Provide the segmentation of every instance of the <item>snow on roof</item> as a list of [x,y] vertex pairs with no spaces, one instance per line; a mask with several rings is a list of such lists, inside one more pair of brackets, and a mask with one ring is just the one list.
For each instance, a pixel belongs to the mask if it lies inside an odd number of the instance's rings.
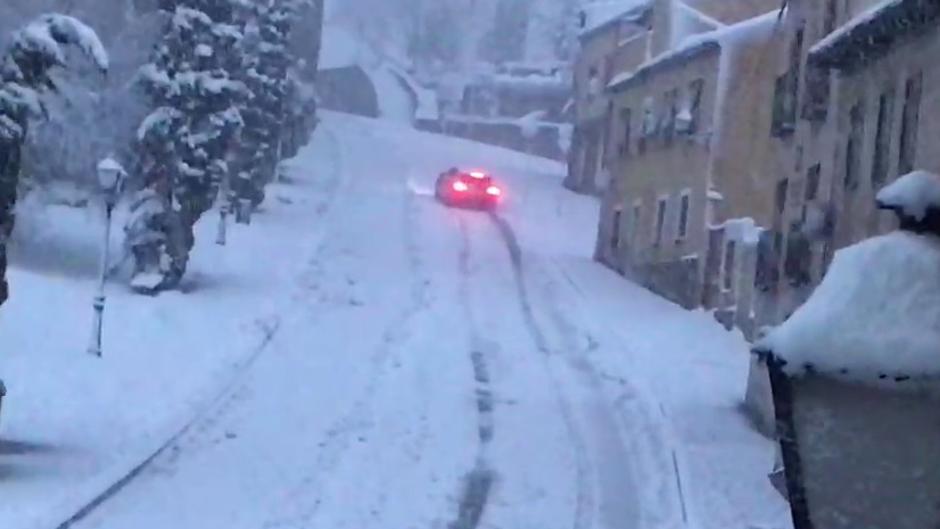
[[810,48],[809,53],[813,55],[825,52],[832,48],[841,41],[862,27],[872,22],[889,9],[897,7],[908,0],[881,0],[866,10],[857,15],[849,21],[838,28]]
[[539,132],[541,123],[543,122],[547,112],[543,110],[537,110],[525,115],[517,120],[517,123],[524,138],[530,140],[536,138]]
[[716,31],[693,35],[683,40],[681,44],[675,48],[667,51],[637,67],[634,71],[623,72],[613,77],[606,87],[613,90],[622,88],[636,80],[640,80],[653,71],[670,64],[674,61],[695,56],[699,53],[711,49],[720,49],[720,45],[716,37]]
[[708,15],[702,11],[692,6],[681,0],[673,0],[673,7],[679,11],[701,22],[714,28],[720,28],[727,25],[715,18]]
[[897,231],[866,240],[837,252],[826,276],[806,303],[785,322],[759,341],[755,349],[771,352],[786,363],[784,369],[793,375],[811,371],[862,381],[896,380],[940,376],[940,283],[940,237]]
[[581,30],[582,37],[594,32],[617,20],[638,20],[651,4],[651,0],[596,0],[581,7],[585,18],[585,23]]
[[760,37],[765,35],[775,27],[779,16],[779,10],[774,10],[763,15],[711,31],[692,35],[686,38],[677,46],[640,65],[635,71],[621,73],[614,77],[608,85],[608,89],[619,89],[648,74],[675,61],[691,57],[701,52],[711,49],[728,49],[747,44]]
[[876,200],[880,208],[897,210],[918,221],[924,220],[930,208],[940,209],[940,176],[930,172],[919,170],[907,174],[881,189],[876,196]]
[[503,74],[495,74],[484,79],[490,81],[495,85],[506,86],[510,86],[518,88],[543,89],[567,89],[570,84],[562,72],[558,72],[550,75],[538,74],[517,75]]

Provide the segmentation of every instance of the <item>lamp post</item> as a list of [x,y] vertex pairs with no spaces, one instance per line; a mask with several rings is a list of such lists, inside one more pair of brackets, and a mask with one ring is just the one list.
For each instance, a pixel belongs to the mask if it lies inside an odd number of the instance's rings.
[[112,214],[118,198],[123,180],[126,173],[123,167],[113,158],[109,157],[102,160],[97,167],[98,184],[103,195],[105,205],[106,219],[104,233],[104,241],[100,263],[97,289],[93,304],[94,310],[94,316],[92,334],[88,353],[98,357],[102,357],[102,337],[103,315],[106,300],[105,287],[108,265]]

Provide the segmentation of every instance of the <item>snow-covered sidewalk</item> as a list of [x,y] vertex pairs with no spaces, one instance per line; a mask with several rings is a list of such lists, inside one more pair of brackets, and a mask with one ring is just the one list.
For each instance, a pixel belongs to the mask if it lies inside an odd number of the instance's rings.
[[334,141],[318,130],[318,139],[291,163],[292,183],[272,185],[266,206],[250,226],[230,226],[228,247],[214,245],[217,215],[208,213],[197,228],[199,239],[183,293],[170,292],[151,299],[132,294],[120,284],[110,283],[105,318],[104,357],[100,360],[85,353],[90,336],[91,310],[101,220],[88,210],[58,206],[24,211],[18,230],[30,242],[19,250],[21,266],[10,269],[12,298],[0,311],[0,372],[9,392],[4,402],[0,435],[0,528],[25,529],[54,527],[133,469],[188,424],[261,351],[276,332],[310,255],[323,231],[332,200],[340,188]]

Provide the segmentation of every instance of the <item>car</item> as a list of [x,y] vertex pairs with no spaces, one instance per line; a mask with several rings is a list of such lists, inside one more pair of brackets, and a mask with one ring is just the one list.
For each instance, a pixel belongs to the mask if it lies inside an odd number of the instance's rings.
[[503,190],[489,173],[477,170],[463,171],[456,168],[451,168],[438,176],[435,186],[435,197],[442,203],[449,206],[489,210],[495,208],[501,201],[503,197]]

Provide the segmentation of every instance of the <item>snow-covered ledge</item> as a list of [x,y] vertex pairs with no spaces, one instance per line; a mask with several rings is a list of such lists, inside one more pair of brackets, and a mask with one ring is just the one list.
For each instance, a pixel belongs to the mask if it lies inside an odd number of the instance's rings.
[[902,230],[920,233],[931,233],[940,236],[940,176],[930,172],[919,170],[904,175],[880,190],[876,197],[876,201],[879,208],[894,211],[899,218]]
[[756,356],[769,372],[773,397],[773,411],[785,467],[786,482],[796,527],[891,527],[895,529],[918,529],[931,526],[936,514],[935,500],[940,490],[940,443],[937,406],[940,401],[940,237],[929,230],[927,221],[940,210],[939,180],[926,173],[911,173],[879,193],[878,206],[896,211],[907,229],[868,239],[837,252],[828,273],[808,301],[785,322],[755,343]]
[[883,188],[875,199],[880,208],[895,211],[901,223],[901,230],[866,240],[837,252],[828,273],[808,301],[785,322],[756,343],[755,351],[773,354],[784,366],[785,371],[792,376],[807,372],[823,373],[865,382],[904,381],[940,377],[940,229],[940,176],[926,171],[913,171]]

